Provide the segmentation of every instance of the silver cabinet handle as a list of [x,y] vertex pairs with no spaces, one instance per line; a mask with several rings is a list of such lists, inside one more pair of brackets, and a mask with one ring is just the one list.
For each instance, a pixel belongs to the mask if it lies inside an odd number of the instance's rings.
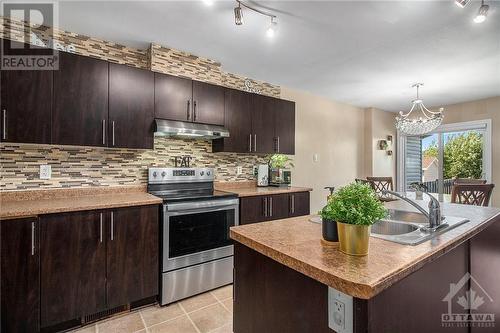
[[292,204],[291,211],[293,215],[295,212],[295,202],[294,198],[295,198],[293,194],[291,197],[291,206]]
[[195,100],[193,103],[193,121],[196,121],[197,115],[197,103]]
[[187,119],[189,122],[190,118],[190,100],[187,100]]
[[115,146],[115,121],[112,121],[112,146]]
[[35,222],[32,222],[31,227],[31,255],[34,256],[35,254]]
[[103,118],[102,123],[102,144],[105,145],[106,145],[105,134],[105,125],[106,127],[105,122],[106,122]]
[[111,238],[110,238],[112,242],[114,239],[114,213],[115,212],[111,211]]
[[270,202],[269,203],[270,208],[269,209],[269,214],[271,218],[273,215],[273,199],[271,196],[269,199]]
[[252,134],[250,134],[249,137],[249,152],[252,152]]
[[277,151],[279,154],[280,150],[280,138],[278,135],[277,140]]
[[100,213],[100,243],[104,242],[103,241],[103,213]]
[[257,136],[258,135],[254,134],[254,152],[257,152]]
[[3,130],[2,137],[3,135],[3,140],[6,140],[7,138],[7,134],[6,117],[6,113],[7,113],[6,109],[3,109],[2,112],[2,126]]
[[263,209],[264,215],[263,213],[264,217],[265,217],[269,216],[267,214],[268,209],[267,200],[266,196],[265,198],[264,196],[263,201],[264,205],[263,203],[264,211]]

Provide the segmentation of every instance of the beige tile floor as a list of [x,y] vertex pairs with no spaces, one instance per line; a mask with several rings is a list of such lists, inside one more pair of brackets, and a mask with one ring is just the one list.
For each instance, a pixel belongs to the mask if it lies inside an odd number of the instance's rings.
[[232,333],[232,284],[212,291],[189,298],[165,307],[159,307],[158,305],[146,307],[134,311],[92,324],[70,332],[75,333],[182,333]]

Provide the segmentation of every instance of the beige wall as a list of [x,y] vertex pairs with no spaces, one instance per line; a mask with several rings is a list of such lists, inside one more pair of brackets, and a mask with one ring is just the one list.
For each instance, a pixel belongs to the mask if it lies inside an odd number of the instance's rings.
[[[364,109],[336,102],[304,92],[282,87],[281,94],[282,98],[296,101],[296,135],[295,139],[296,151],[294,158],[295,165],[292,176],[293,185],[312,187],[313,191],[311,195],[311,212],[315,213],[324,206],[328,192],[324,186],[341,186],[353,181],[355,177],[359,177],[363,175],[364,137]],[[318,162],[313,161],[313,154],[318,154]]]
[[[364,176],[392,177],[395,182],[396,179],[396,138],[395,117],[394,113],[384,111],[374,108],[367,108],[365,111],[365,147]],[[393,139],[392,145],[390,142],[388,150],[393,150],[393,155],[388,155],[387,151],[378,149],[380,140],[386,140],[388,135],[392,135]]]
[[475,120],[492,119],[492,182],[498,186],[494,189],[492,201],[492,206],[500,207],[500,96],[496,97],[480,100],[456,104],[444,106],[444,123],[448,124]]

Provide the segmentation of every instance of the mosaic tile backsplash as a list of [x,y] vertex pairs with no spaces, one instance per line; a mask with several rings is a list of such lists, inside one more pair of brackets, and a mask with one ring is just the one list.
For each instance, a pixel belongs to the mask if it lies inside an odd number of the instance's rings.
[[[136,185],[145,185],[147,181],[147,170],[149,166],[174,167],[174,156],[192,155],[191,167],[209,167],[215,169],[216,181],[242,181],[254,179],[253,172],[253,166],[261,163],[266,163],[266,156],[229,153],[212,153],[211,141],[171,139],[156,136],[154,150],[143,150],[79,147],[44,145],[1,143],[0,148],[0,190],[21,190],[37,188],[49,188],[103,186]],[[50,164],[52,169],[52,178],[48,180],[39,180],[39,167],[43,164]],[[244,172],[240,175],[236,174],[236,166],[242,166]]]

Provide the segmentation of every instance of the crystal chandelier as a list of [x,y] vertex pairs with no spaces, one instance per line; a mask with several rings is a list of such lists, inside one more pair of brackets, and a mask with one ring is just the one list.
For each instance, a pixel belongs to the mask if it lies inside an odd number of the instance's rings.
[[[416,99],[412,101],[412,106],[409,112],[405,114],[401,111],[399,112],[399,116],[396,117],[396,127],[402,134],[409,135],[422,135],[430,132],[438,127],[442,123],[443,117],[443,108],[440,108],[439,111],[432,111],[426,108],[422,99],[419,98],[419,90],[420,86],[423,86],[423,83],[417,83],[411,86],[417,89]],[[420,111],[420,116],[412,111],[416,112]]]

